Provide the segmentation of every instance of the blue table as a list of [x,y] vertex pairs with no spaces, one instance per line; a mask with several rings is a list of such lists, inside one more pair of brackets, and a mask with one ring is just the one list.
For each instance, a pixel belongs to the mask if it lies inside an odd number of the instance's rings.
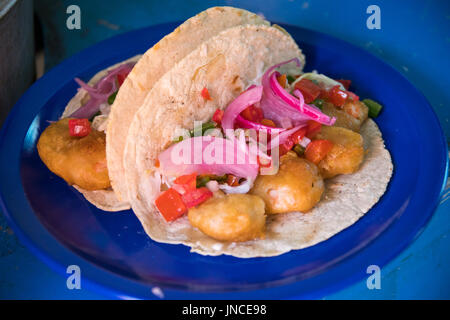
[[[136,0],[120,1],[85,0],[77,2],[81,9],[81,30],[68,30],[66,26],[66,8],[74,2],[66,0],[59,1],[37,0],[35,6],[42,25],[45,41],[45,57],[47,70],[69,56],[105,38],[137,28],[177,20],[183,20],[212,5],[228,5],[240,7],[263,14],[268,20],[297,25],[330,34],[366,49],[392,65],[424,93],[438,115],[447,138],[450,138],[450,91],[450,81],[448,77],[450,70],[450,3],[445,1],[413,1],[405,2],[380,0],[376,1],[283,1],[267,0],[263,2],[249,1],[171,1],[140,1]],[[448,249],[450,245],[450,192],[448,184],[443,198],[433,217],[420,236],[401,254],[381,270],[381,290],[368,290],[365,280],[323,298],[331,299],[450,299],[450,253]],[[19,242],[0,213],[0,298],[27,299],[102,299],[106,297],[83,288],[79,290],[67,290],[65,277],[56,273],[35,257]],[[381,30],[369,30],[366,26],[367,15],[366,10],[370,4],[377,4],[381,10]]]

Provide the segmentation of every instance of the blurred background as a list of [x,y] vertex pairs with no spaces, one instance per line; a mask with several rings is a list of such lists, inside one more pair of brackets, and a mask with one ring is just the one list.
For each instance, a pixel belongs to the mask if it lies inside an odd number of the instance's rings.
[[[291,24],[326,33],[349,42],[370,52],[391,65],[408,79],[426,96],[439,118],[448,140],[450,136],[450,81],[448,75],[450,71],[450,1],[438,0],[406,1],[372,0],[339,1],[315,0],[263,0],[192,1],[84,0],[0,0],[0,125],[14,104],[32,83],[57,64],[76,53],[102,40],[134,29],[167,22],[184,20],[211,6],[222,5],[241,7],[263,15],[270,21]],[[444,197],[434,217],[420,237],[403,253],[383,269],[383,290],[368,291],[363,281],[327,298],[331,299],[360,298],[408,299],[413,298],[450,298],[450,276],[448,271],[450,266],[449,240],[450,228],[449,220],[450,204]],[[0,298],[104,298],[95,293],[84,290],[68,291],[65,286],[65,278],[55,273],[29,253],[17,240],[0,214]],[[369,15],[366,11],[370,5],[378,5],[381,11],[381,29],[370,29],[365,25]],[[70,14],[66,11],[71,4],[80,7],[81,19],[80,29],[68,29],[66,23]]]

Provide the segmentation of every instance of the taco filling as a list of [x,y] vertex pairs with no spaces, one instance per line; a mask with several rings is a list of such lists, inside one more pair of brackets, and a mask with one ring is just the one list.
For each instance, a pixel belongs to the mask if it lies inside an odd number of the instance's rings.
[[[180,135],[176,135],[171,145],[159,154],[154,164],[161,181],[160,191],[153,203],[167,223],[171,223],[186,214],[191,225],[197,228],[206,235],[216,240],[236,242],[264,238],[266,216],[297,211],[308,212],[320,202],[325,189],[324,180],[343,174],[352,174],[359,169],[364,159],[363,137],[358,132],[370,113],[373,117],[379,114],[380,108],[375,112],[370,105],[360,101],[358,96],[349,90],[350,80],[334,80],[318,73],[304,73],[291,67],[288,74],[279,72],[280,67],[294,63],[298,68],[301,64],[297,57],[270,67],[263,75],[259,84],[252,84],[223,110],[218,108],[209,121],[196,124],[192,130],[186,130]],[[215,101],[205,86],[199,93],[203,99]]]
[[37,144],[38,151],[42,160],[50,170],[65,180],[68,184],[77,186],[85,190],[98,190],[109,189],[111,185],[108,174],[106,154],[106,122],[117,92],[132,69],[135,63],[129,62],[120,65],[110,70],[94,84],[90,85],[77,78],[74,79],[87,94],[81,101],[82,106],[70,114],[57,121],[52,123],[44,130]]

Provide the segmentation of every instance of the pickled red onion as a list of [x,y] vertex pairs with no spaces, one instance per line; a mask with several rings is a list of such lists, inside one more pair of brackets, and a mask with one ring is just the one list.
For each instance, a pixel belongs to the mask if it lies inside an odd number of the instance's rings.
[[248,150],[242,150],[238,147],[236,142],[231,140],[212,136],[199,136],[184,140],[173,145],[159,154],[158,158],[160,166],[159,169],[163,175],[173,176],[177,176],[194,173],[203,174],[212,174],[217,175],[232,174],[238,177],[254,179],[257,177],[259,168],[256,159],[252,159]]
[[275,136],[275,140],[273,137],[269,144],[268,149],[272,149],[279,146],[280,145],[284,144],[289,137],[295,132],[300,129],[306,126],[307,125],[300,125],[293,128],[286,130]]
[[252,86],[241,94],[227,106],[224,113],[221,124],[226,136],[231,140],[235,139],[234,135],[230,130],[234,130],[234,122],[241,112],[245,110],[248,107],[260,101],[262,96],[263,90],[263,86]]
[[98,112],[101,104],[108,101],[108,97],[118,89],[118,85],[116,81],[116,76],[119,74],[128,74],[133,68],[135,63],[127,63],[121,65],[114,69],[110,71],[93,86],[89,85],[78,78],[75,78],[75,81],[79,84],[81,88],[87,91],[90,97],[89,101],[70,115],[69,117],[76,118],[90,118]]
[[236,118],[236,122],[239,126],[240,128],[249,129],[261,130],[265,130],[269,133],[279,133],[285,130],[286,129],[280,128],[267,126],[262,124],[250,121],[244,118],[240,115],[239,114]]
[[313,120],[326,125],[331,125],[335,122],[335,118],[331,118],[323,113],[315,107],[304,103],[303,97],[300,91],[296,90],[294,93],[297,97],[295,97],[288,92],[278,83],[277,76],[281,74],[277,72],[272,72],[277,68],[282,65],[292,62],[296,62],[297,65],[300,66],[300,61],[297,57],[270,67],[263,76],[262,80],[263,90],[263,95],[260,104],[265,117],[275,121],[280,126],[286,126],[287,120],[288,118],[296,126],[305,124],[309,120]]

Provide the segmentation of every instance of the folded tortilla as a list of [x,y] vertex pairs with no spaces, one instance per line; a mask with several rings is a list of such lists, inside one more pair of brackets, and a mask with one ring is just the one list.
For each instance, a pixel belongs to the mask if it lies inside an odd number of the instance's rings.
[[128,190],[125,181],[125,175],[123,163],[123,158],[126,142],[127,134],[134,115],[144,101],[145,97],[159,78],[195,49],[203,42],[223,31],[231,27],[247,24],[256,25],[269,25],[268,21],[255,14],[245,10],[231,7],[214,7],[204,11],[189,19],[182,24],[171,33],[162,39],[144,54],[142,58],[136,65],[123,84],[117,95],[111,110],[106,139],[107,165],[112,187],[119,199],[123,201],[128,201]]
[[[118,211],[130,209],[129,202],[119,201],[112,188],[105,190],[93,190],[95,191],[85,190],[75,185],[73,187],[82,194],[87,200],[98,208],[105,211]],[[87,91],[81,88],[74,97],[68,103],[61,117],[62,118],[67,118],[82,106],[89,99],[89,95]],[[141,54],[111,66],[106,69],[99,72],[87,83],[92,86],[93,86],[102,78],[107,75],[108,71],[112,70],[123,64],[131,62],[136,62],[141,58]],[[106,128],[107,116],[105,115],[96,118],[96,129],[102,130]]]
[[[143,54],[124,61],[98,73],[89,82],[90,86],[96,84],[110,70],[115,68],[121,64],[129,62],[137,62],[133,69],[123,83],[115,99],[108,116],[102,116],[95,119],[93,125],[101,130],[106,129],[106,149],[108,172],[112,188],[108,190],[87,191],[75,186],[77,190],[83,194],[87,200],[99,208],[106,211],[117,211],[129,209],[128,194],[122,160],[129,126],[135,114],[156,81],[179,61],[206,40],[226,29],[234,26],[247,24],[262,25],[270,24],[261,17],[246,10],[229,7],[212,7],[187,20]],[[68,104],[61,118],[67,117],[83,105],[89,97],[85,90],[81,89]]]
[[[258,83],[263,73],[272,65],[298,56],[304,64],[304,58],[293,39],[277,28],[266,26],[240,26],[226,30],[205,42],[162,77],[154,86],[136,115],[130,128],[124,160],[131,204],[134,212],[141,222],[147,234],[157,242],[188,245],[195,252],[206,255],[216,255],[225,254],[243,258],[275,256],[292,250],[304,248],[325,240],[351,225],[368,212],[384,193],[392,174],[393,166],[389,152],[385,148],[381,133],[373,120],[368,119],[361,129],[366,153],[364,162],[356,173],[337,177],[326,181],[326,190],[321,201],[308,213],[294,212],[268,216],[265,238],[246,242],[222,242],[209,237],[190,224],[186,216],[169,223],[164,220],[153,204],[160,190],[160,184],[154,162],[160,152],[171,144],[174,131],[180,128],[192,129],[193,121],[209,121],[217,107],[224,108],[246,88],[251,84]],[[200,92],[206,86],[213,100],[207,101],[202,98]]]

